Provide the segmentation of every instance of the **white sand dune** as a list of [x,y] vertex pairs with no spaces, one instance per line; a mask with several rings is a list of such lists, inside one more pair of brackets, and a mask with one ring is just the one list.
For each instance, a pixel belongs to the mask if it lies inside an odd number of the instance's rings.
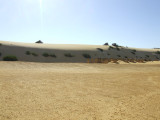
[[[1,52],[0,60],[3,60],[4,55],[5,56],[12,55],[17,57],[19,61],[41,62],[82,62],[86,63],[88,61],[87,60],[83,55],[83,54],[87,54],[91,56],[91,58],[95,59],[96,58],[126,58],[124,57],[133,58],[141,58],[151,60],[158,60],[160,57],[160,55],[156,54],[157,49],[147,49],[133,48],[119,47],[119,50],[115,49],[117,48],[109,49],[110,46],[102,45],[87,45],[67,44],[47,44],[27,43],[12,42],[6,41],[0,41],[0,54]],[[44,58],[43,53],[54,54],[56,55],[56,59],[55,57],[45,57]],[[37,55],[38,56],[30,55],[26,55],[26,51],[28,51]],[[74,56],[72,57],[65,57],[67,56],[63,55],[67,53],[69,53]],[[133,50],[136,50],[135,54],[132,53]],[[102,49],[100,50],[96,49],[98,48]]]

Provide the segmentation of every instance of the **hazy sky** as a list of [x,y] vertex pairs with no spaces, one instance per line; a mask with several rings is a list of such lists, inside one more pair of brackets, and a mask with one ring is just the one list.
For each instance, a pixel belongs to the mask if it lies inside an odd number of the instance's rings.
[[114,43],[114,42],[124,46],[137,47],[147,48],[160,47],[160,0],[0,0],[0,40],[9,41],[26,42],[30,42],[32,43],[38,40],[42,40],[44,43],[77,44],[104,44],[105,42]]

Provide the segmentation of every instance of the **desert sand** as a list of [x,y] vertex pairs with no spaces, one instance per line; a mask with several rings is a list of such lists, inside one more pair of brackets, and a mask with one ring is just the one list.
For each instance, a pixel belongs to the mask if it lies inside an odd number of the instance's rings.
[[0,120],[159,120],[160,118],[160,62],[151,62],[139,64],[136,63],[132,64],[109,64],[65,63],[45,63],[23,62],[5,62],[1,61],[0,64]]

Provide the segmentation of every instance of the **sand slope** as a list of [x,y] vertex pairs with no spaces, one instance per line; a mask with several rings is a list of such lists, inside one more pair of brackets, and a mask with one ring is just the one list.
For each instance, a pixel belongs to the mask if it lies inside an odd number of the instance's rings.
[[160,118],[160,62],[141,64],[121,64],[117,65],[113,64],[97,64],[75,63],[54,63],[10,62],[0,62],[0,120],[159,120]]
[[[22,43],[12,42],[0,41],[1,45],[0,46],[0,52],[2,55],[0,56],[0,60],[2,60],[4,56],[11,55],[13,55],[17,57],[19,61],[41,62],[82,62],[86,63],[88,59],[83,57],[84,52],[85,54],[89,54],[93,59],[100,58],[123,58],[127,57],[130,58],[139,59],[156,60],[160,59],[160,55],[155,54],[155,52],[158,50],[154,49],[141,49],[133,48],[119,47],[119,50],[115,49],[117,48],[109,49],[109,46],[101,45],[84,45],[58,44],[46,44],[26,43]],[[56,58],[52,57],[45,57],[44,58],[43,53],[54,54],[57,56]],[[29,52],[34,53],[38,56],[30,55],[26,55],[26,51],[31,51]],[[75,57],[67,57],[63,55],[67,53],[69,53]],[[135,54],[132,53],[133,50],[136,50]],[[98,50],[99,48],[103,50],[103,51]]]

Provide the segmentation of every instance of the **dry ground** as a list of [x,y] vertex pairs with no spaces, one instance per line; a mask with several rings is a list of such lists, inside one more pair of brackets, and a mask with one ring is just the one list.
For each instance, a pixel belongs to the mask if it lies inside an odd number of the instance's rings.
[[38,63],[16,62],[0,62],[0,120],[160,120],[160,63],[144,64],[94,64],[80,63],[82,64],[74,63]]

